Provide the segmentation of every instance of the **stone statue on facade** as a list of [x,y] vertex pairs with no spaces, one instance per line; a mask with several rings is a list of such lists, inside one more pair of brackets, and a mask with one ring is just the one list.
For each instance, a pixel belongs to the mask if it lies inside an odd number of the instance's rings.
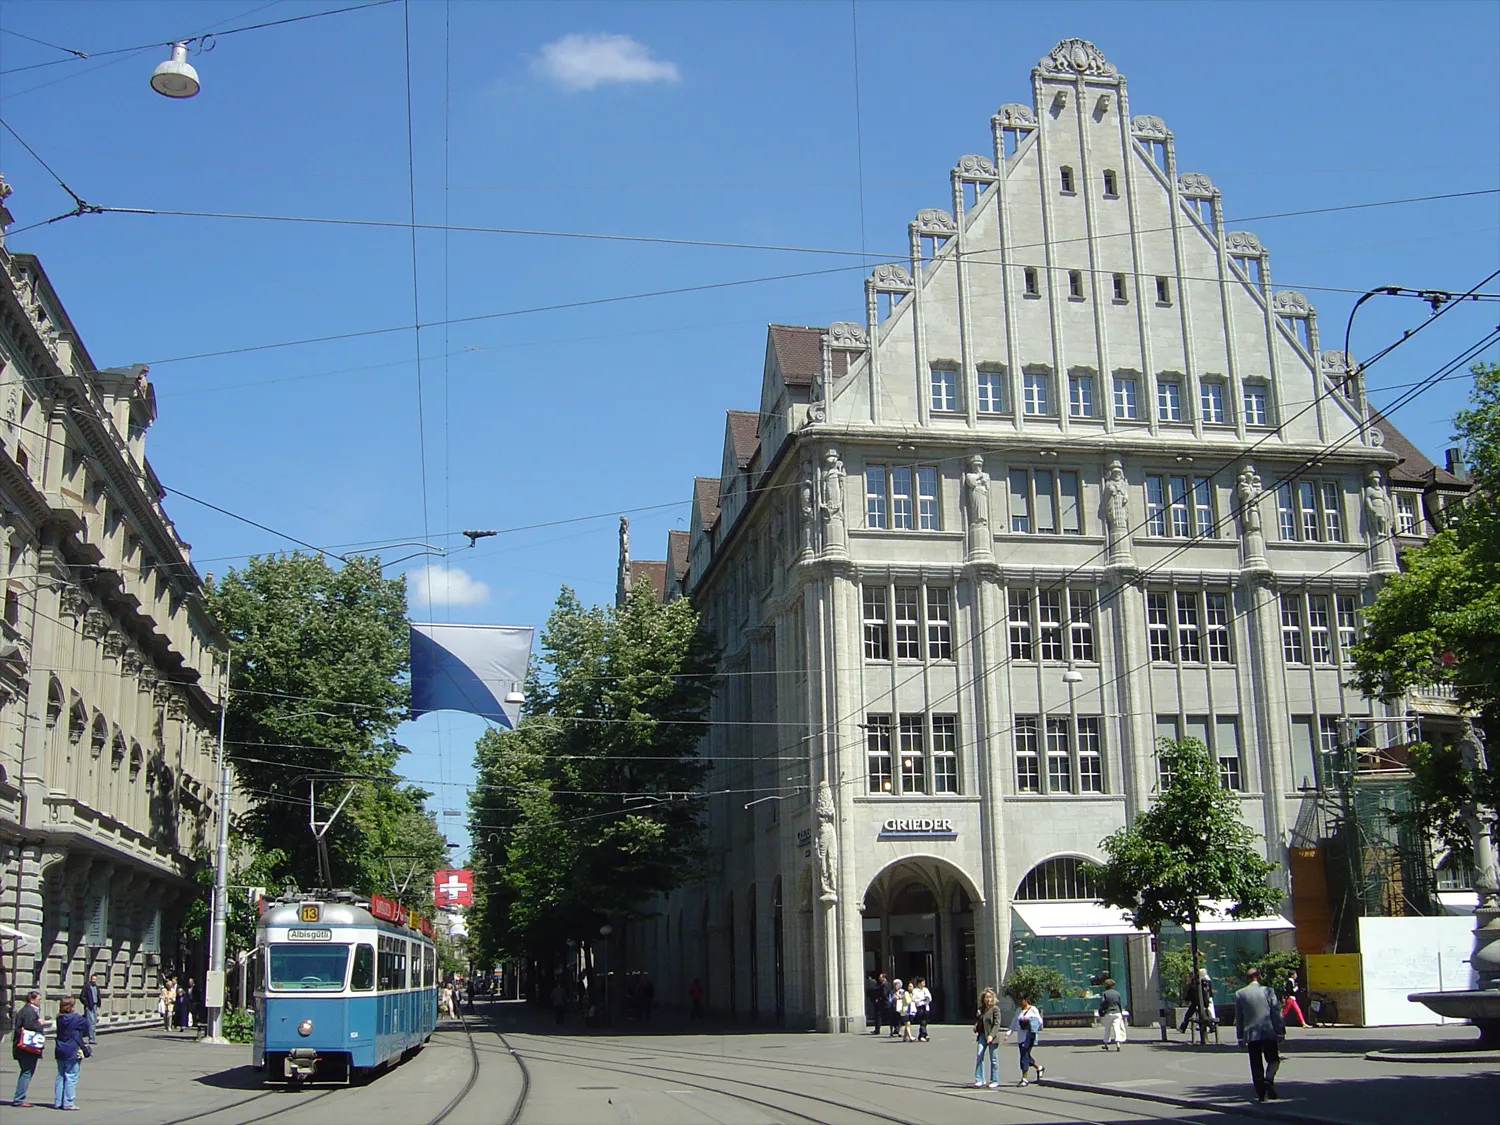
[[1110,562],[1131,562],[1131,532],[1129,510],[1129,488],[1121,460],[1115,459],[1110,462],[1104,485],[1105,501],[1105,519],[1109,544]]
[[1259,506],[1262,489],[1261,479],[1252,464],[1246,463],[1239,474],[1236,492],[1239,505],[1242,530],[1245,562],[1263,562],[1266,553]]
[[[1477,797],[1471,792],[1469,800],[1463,804],[1462,813],[1471,835],[1474,853],[1475,888],[1479,898],[1479,906],[1488,909],[1500,909],[1500,870],[1497,865],[1493,841],[1487,819],[1481,811]],[[1473,776],[1487,772],[1487,762],[1482,738],[1474,722],[1469,721],[1459,744],[1462,764],[1466,772]]]
[[805,557],[812,557],[815,547],[816,507],[815,472],[811,461],[805,461],[799,487],[799,507],[801,531],[801,554]]
[[982,455],[976,454],[969,458],[967,471],[963,475],[965,505],[968,522],[968,552],[970,556],[990,555],[992,551],[990,528],[990,477],[984,470]]
[[819,475],[819,491],[818,500],[823,518],[824,545],[826,552],[843,553],[846,549],[846,527],[844,513],[844,466],[835,447],[830,446],[824,456],[824,466]]
[[838,903],[837,878],[839,859],[837,833],[835,825],[836,812],[830,788],[826,781],[821,781],[818,786],[815,803],[817,825],[815,841],[820,889],[820,901],[826,904]]
[[1363,497],[1366,526],[1374,557],[1374,565],[1376,570],[1395,570],[1396,566],[1392,519],[1392,504],[1378,468],[1372,467],[1367,474]]

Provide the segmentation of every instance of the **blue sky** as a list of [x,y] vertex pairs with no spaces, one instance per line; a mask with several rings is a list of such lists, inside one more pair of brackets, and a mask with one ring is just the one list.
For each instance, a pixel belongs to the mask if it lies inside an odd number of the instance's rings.
[[[147,451],[164,482],[307,541],[328,546],[418,540],[456,546],[461,528],[514,529],[452,559],[434,583],[433,618],[541,625],[563,582],[594,602],[613,596],[616,513],[630,509],[638,557],[663,555],[667,529],[686,526],[692,475],[718,472],[725,408],[755,408],[766,324],[862,319],[862,265],[847,257],[480,233],[418,232],[424,442],[419,442],[408,175],[406,30],[410,24],[415,197],[418,222],[779,244],[903,255],[906,224],[922,206],[948,206],[948,170],[961,153],[989,151],[989,117],[1003,101],[1030,102],[1030,69],[1061,37],[1091,38],[1128,78],[1132,112],[1162,115],[1177,137],[1180,170],[1209,173],[1231,219],[1496,187],[1500,180],[1500,4],[1453,4],[858,4],[858,104],[851,4],[402,3],[227,36],[193,59],[204,85],[197,99],[169,102],[146,86],[164,46],[80,61],[9,32],[94,54],[340,7],[341,3],[4,3],[0,15],[0,113],[84,200],[113,207],[390,221],[388,229],[212,218],[112,215],[78,217],[8,238],[10,249],[38,253],[99,365],[149,362],[161,412]],[[1500,206],[1492,196],[1242,222],[1271,248],[1273,282],[1309,292],[1326,336],[1340,334],[1354,294],[1379,283],[1466,290],[1500,263]],[[405,725],[407,773],[438,792],[433,808],[462,810],[478,722],[447,714]],[[1370,372],[1371,400],[1380,406],[1497,324],[1493,303],[1461,307]],[[288,543],[176,497],[168,506],[202,570],[223,570]],[[17,227],[71,210],[72,200],[8,134],[0,134],[0,161]],[[1421,396],[1394,419],[1430,455],[1439,457],[1468,384],[1455,378]],[[1353,350],[1365,356],[1425,319],[1426,305],[1381,298],[1359,314]],[[540,312],[546,306],[803,272],[811,276]],[[401,326],[406,330],[290,347],[184,357]],[[464,839],[461,817],[444,818],[451,839]]]

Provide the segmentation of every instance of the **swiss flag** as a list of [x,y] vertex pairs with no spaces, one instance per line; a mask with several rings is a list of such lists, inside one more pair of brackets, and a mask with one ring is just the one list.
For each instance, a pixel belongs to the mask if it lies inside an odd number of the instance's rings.
[[473,906],[473,881],[472,870],[441,869],[434,872],[434,901],[437,909]]

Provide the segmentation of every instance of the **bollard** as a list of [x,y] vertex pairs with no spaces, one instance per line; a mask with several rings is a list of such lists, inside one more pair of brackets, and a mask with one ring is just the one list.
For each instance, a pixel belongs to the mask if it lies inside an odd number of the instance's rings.
[[1161,1041],[1164,1043],[1168,1041],[1168,1017],[1169,1013],[1176,1015],[1173,1011],[1162,1007],[1159,1011],[1159,1021],[1161,1037]]

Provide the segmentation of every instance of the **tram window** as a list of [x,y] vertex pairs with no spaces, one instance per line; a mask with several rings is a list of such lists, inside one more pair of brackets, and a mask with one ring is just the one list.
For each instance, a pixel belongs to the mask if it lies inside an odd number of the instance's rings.
[[363,991],[373,990],[375,983],[375,952],[373,946],[361,943],[355,947],[353,966],[350,986],[352,990]]
[[424,987],[429,988],[434,987],[436,978],[435,973],[435,948],[428,946],[425,952],[425,959],[426,967]]
[[396,982],[399,963],[396,947],[398,943],[390,937],[382,936],[378,938],[378,987],[381,992],[394,991],[398,986]]
[[300,991],[342,991],[349,957],[349,945],[271,945],[269,955],[271,988],[278,990]]

